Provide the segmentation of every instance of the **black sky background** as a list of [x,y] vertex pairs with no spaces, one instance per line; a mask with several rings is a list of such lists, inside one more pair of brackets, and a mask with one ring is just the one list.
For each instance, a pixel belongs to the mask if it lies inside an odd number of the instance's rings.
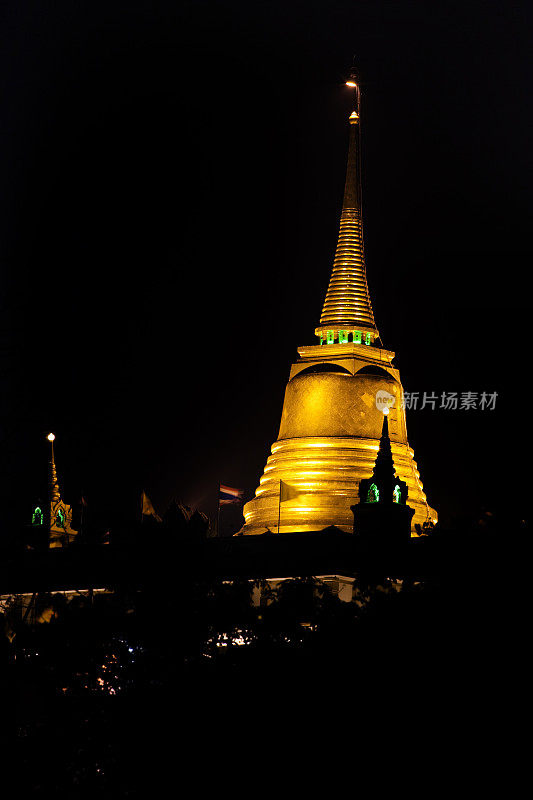
[[[532,196],[531,167],[532,7],[524,2],[330,2],[32,3],[23,1],[2,6],[0,21],[0,260],[1,454],[4,526],[24,517],[46,479],[47,431],[54,430],[59,476],[67,501],[76,504],[82,491],[93,509],[136,517],[142,487],[162,510],[174,493],[189,504],[205,500],[217,480],[254,491],[277,432],[286,380],[298,346],[312,343],[331,269],[343,191],[350,95],[342,83],[355,55],[362,78],[363,190],[367,269],[375,315],[386,348],[396,351],[405,391],[498,391],[496,411],[408,411],[408,433],[428,496],[444,521],[486,509],[529,515],[527,467],[529,374],[525,362],[529,342]],[[504,474],[516,488],[516,498],[498,485]]]

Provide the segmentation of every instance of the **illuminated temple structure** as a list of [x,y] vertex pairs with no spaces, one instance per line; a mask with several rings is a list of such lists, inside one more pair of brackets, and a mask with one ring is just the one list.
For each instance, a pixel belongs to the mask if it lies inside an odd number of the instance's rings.
[[359,502],[359,482],[371,476],[378,452],[383,421],[383,407],[389,407],[388,426],[395,472],[408,486],[408,505],[413,508],[412,531],[415,535],[415,526],[437,521],[437,513],[428,505],[412,450],[408,443],[403,390],[398,369],[393,366],[394,353],[383,347],[375,321],[367,283],[364,253],[360,169],[360,92],[356,75],[346,84],[353,87],[355,95],[354,109],[349,118],[349,144],[346,179],[338,240],[331,276],[316,334],[319,343],[298,348],[299,359],[292,366],[285,396],[278,439],[273,446],[254,498],[244,506],[245,523],[239,534],[281,533],[318,531],[333,525],[346,532],[354,531],[351,506]]
[[57,474],[54,453],[54,434],[50,433],[47,437],[51,447],[48,468],[48,503],[43,506],[39,504],[33,509],[31,524],[36,531],[42,530],[46,535],[49,548],[65,547],[72,543],[77,533],[72,527],[73,510],[71,506],[65,503],[61,495]]

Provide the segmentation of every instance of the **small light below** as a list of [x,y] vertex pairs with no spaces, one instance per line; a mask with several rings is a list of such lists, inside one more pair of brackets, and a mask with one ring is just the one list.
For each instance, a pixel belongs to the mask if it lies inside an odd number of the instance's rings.
[[351,79],[347,81],[345,85],[350,87],[353,88],[354,88],[358,85]]
[[389,414],[389,410],[388,406],[384,406],[383,409],[383,413],[384,415],[388,415]]
[[56,438],[54,434],[53,433],[49,433],[47,437],[47,440],[51,442],[53,442],[55,439]]

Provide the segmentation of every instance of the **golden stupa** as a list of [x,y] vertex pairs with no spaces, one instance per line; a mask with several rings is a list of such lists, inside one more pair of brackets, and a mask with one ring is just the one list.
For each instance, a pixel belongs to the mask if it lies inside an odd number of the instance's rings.
[[389,432],[396,474],[408,484],[408,505],[415,509],[412,526],[429,521],[436,522],[438,514],[428,505],[412,450],[407,439],[403,389],[398,371],[392,363],[395,354],[383,348],[375,322],[367,283],[364,254],[360,172],[360,92],[357,78],[353,74],[347,84],[355,89],[355,107],[349,118],[349,144],[346,180],[338,241],[331,277],[319,324],[315,331],[321,343],[298,348],[299,360],[292,366],[286,390],[278,439],[273,446],[254,498],[244,506],[245,523],[239,534],[244,535],[282,532],[318,531],[333,525],[347,532],[353,532],[353,514],[350,507],[359,501],[358,488],[361,479],[371,476],[379,446],[385,404],[389,409]]

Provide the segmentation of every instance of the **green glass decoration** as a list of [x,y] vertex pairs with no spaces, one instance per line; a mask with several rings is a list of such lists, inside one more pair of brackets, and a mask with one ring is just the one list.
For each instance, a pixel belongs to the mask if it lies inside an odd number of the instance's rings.
[[376,484],[372,483],[369,488],[367,498],[367,503],[375,503],[379,501],[379,492],[378,488]]

